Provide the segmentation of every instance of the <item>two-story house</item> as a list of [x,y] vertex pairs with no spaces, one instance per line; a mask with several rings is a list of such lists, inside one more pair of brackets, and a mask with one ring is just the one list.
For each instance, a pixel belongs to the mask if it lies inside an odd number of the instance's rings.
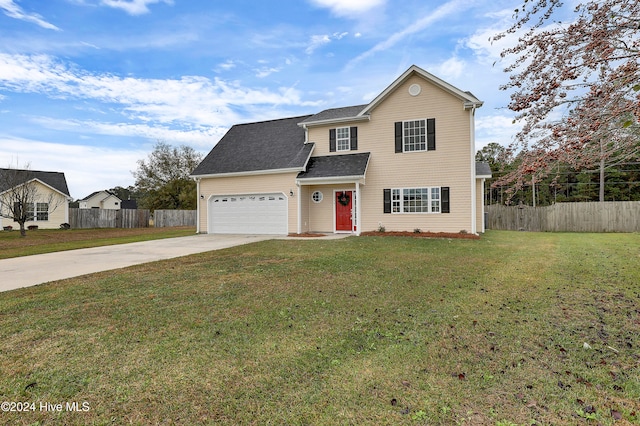
[[329,233],[372,231],[382,228],[388,231],[463,232],[476,233],[483,232],[483,186],[491,171],[486,163],[475,163],[474,113],[483,103],[469,92],[462,91],[416,66],[412,66],[368,104],[325,110],[316,114],[233,126],[191,174],[197,183],[198,199],[197,231],[203,233],[229,233],[284,234],[316,232]]

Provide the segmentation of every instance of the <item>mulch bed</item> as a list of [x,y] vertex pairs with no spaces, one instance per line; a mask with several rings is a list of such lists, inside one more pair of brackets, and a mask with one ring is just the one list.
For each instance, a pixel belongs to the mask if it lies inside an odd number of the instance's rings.
[[[469,233],[456,233],[434,232],[419,232],[421,233],[406,231],[392,231],[386,232],[370,231],[368,232],[362,232],[360,236],[397,236],[419,238],[439,238],[462,239],[472,239],[476,240],[481,238],[479,236]],[[291,237],[309,237],[309,238],[326,236],[325,234],[313,233],[309,233],[297,234],[293,233],[288,235]]]
[[398,231],[381,232],[377,231],[370,231],[368,232],[362,232],[360,236],[397,236],[419,238],[436,238],[459,239],[473,239],[475,240],[480,239],[480,236],[474,234],[468,233],[457,233],[435,232],[422,232]]

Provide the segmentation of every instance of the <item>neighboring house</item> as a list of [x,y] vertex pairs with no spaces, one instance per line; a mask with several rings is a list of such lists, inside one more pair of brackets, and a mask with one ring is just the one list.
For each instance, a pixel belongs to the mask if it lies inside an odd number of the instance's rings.
[[483,103],[469,92],[462,91],[416,66],[412,66],[368,104],[327,110],[311,115],[254,123],[234,125],[191,174],[197,183],[198,209],[197,231],[203,233],[253,233],[276,234],[317,232],[330,233],[373,231],[383,228],[388,231],[462,232],[475,233],[484,232],[483,188],[485,179],[492,176],[488,164],[475,162],[474,113]]
[[105,190],[94,192],[88,196],[80,200],[79,201],[79,208],[82,209],[120,209],[122,201],[114,194],[112,192]]
[[[25,223],[25,227],[36,225],[40,228],[59,228],[61,224],[69,222],[69,202],[71,198],[64,173],[58,172],[8,169],[0,169],[0,199],[5,196],[5,201],[12,202],[10,193],[13,188],[18,188],[22,185],[35,184],[35,193],[33,205],[26,208],[33,213],[34,219]],[[6,217],[0,217],[0,227],[11,226],[15,229],[19,228],[19,224]],[[11,182],[21,182],[16,186],[9,187],[9,183],[1,177],[11,175]]]

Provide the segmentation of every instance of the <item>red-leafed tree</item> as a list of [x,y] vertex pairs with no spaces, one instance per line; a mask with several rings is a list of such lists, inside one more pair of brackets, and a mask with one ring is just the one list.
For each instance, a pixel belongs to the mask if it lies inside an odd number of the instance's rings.
[[581,3],[575,9],[570,22],[563,23],[554,19],[563,9],[562,0],[524,0],[523,7],[515,11],[515,24],[506,31],[495,36],[494,41],[510,35],[521,34],[516,45],[506,49],[501,54],[504,59],[514,61],[504,69],[510,76],[510,81],[500,89],[512,91],[509,108],[517,113],[516,120],[524,124],[509,149],[518,153],[522,161],[517,169],[507,174],[495,184],[500,185],[511,184],[515,190],[523,184],[550,174],[559,161],[577,169],[584,168],[600,168],[600,201],[604,198],[604,172],[607,167],[640,159],[640,3],[636,0],[604,0]]

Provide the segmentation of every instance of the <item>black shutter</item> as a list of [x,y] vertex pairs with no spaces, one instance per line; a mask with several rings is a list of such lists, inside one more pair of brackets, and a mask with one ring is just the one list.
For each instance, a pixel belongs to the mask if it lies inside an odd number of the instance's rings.
[[351,127],[350,130],[350,149],[352,150],[356,150],[358,149],[357,132],[357,127]]
[[428,151],[435,150],[436,148],[435,131],[435,120],[436,119],[432,118],[431,119],[427,119],[427,149]]
[[384,208],[383,213],[391,213],[391,189],[384,189],[383,192],[383,200]]
[[441,212],[444,213],[450,213],[450,188],[448,187],[441,187],[441,191],[440,189],[441,195]]
[[396,122],[395,125],[395,153],[402,153],[403,151],[403,123],[401,122]]
[[336,152],[336,129],[330,129],[329,132],[330,152]]

